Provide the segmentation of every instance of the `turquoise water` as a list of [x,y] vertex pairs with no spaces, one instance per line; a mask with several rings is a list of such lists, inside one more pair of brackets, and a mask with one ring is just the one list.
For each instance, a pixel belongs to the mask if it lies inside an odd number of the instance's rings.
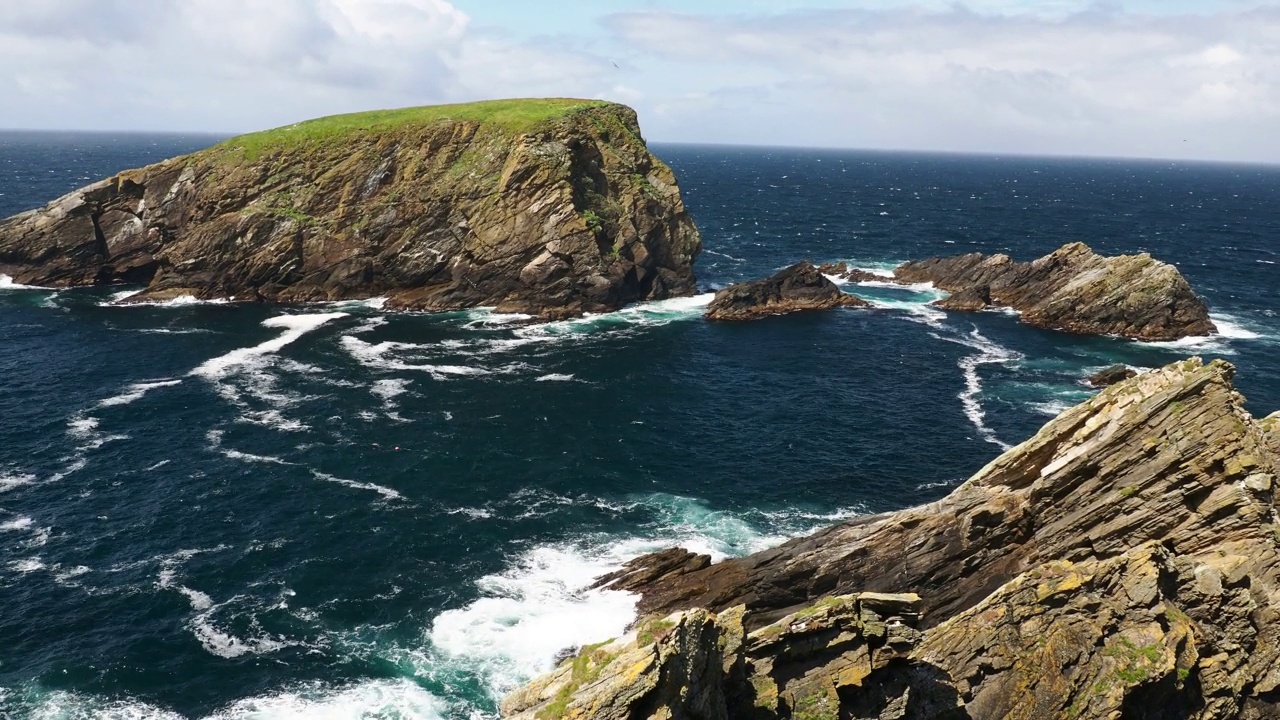
[[[563,323],[531,325],[483,310],[434,315],[386,313],[374,302],[278,308],[189,303],[112,308],[113,290],[0,289],[0,648],[0,707],[18,717],[271,718],[278,717],[493,718],[500,694],[549,666],[558,649],[614,636],[631,618],[631,597],[583,591],[593,578],[640,553],[676,544],[721,556],[744,554],[851,516],[934,500],[1060,410],[1090,395],[1079,378],[1114,361],[1151,368],[1193,353],[1226,358],[1240,366],[1239,386],[1260,415],[1279,408],[1276,238],[1280,236],[1280,169],[1257,167],[657,146],[678,175],[707,247],[697,267],[703,294]],[[928,307],[929,288],[849,287],[878,307],[717,326],[699,319],[713,289],[807,258],[885,269],[906,258],[976,250],[1031,257],[1078,239],[1106,253],[1147,250],[1177,264],[1209,301],[1225,336],[1160,344],[1077,337],[1022,327],[1007,313],[949,314]],[[208,138],[0,135],[0,215],[27,209],[99,176],[209,144]]]

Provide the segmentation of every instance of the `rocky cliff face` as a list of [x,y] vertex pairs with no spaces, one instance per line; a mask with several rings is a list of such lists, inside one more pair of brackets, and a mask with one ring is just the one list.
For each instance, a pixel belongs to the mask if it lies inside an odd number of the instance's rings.
[[[719,614],[716,627],[732,637],[739,622],[748,641],[720,643],[718,691],[725,699],[728,715],[687,711],[677,705],[618,717],[721,718],[1153,718],[1280,718],[1280,528],[1272,497],[1280,462],[1277,418],[1252,419],[1231,384],[1232,366],[1192,359],[1119,383],[1047,424],[1036,436],[999,457],[945,499],[926,506],[851,522],[755,555],[717,564],[677,550],[639,559],[604,583],[641,594],[642,616],[677,623],[689,613]],[[893,612],[877,612],[870,625],[861,612],[835,613],[826,625],[809,622],[822,609],[868,593],[917,593],[919,602],[899,598]],[[601,672],[596,707],[611,706],[609,686],[626,686],[626,675]],[[895,639],[887,656],[866,629],[883,621]],[[772,647],[753,640],[782,626],[795,642]],[[779,685],[767,669],[802,658]],[[556,714],[543,707],[538,718],[606,716]]]
[[1099,256],[1082,243],[1072,243],[1032,262],[1019,263],[1002,254],[988,256],[978,253],[906,263],[895,270],[895,279],[905,283],[931,282],[939,288],[953,293],[953,298],[938,303],[951,310],[979,310],[990,305],[1006,306],[1020,311],[1022,321],[1035,326],[1082,334],[1109,334],[1145,340],[1168,340],[1215,333],[1207,308],[1177,269],[1143,254],[1112,257]]
[[615,104],[568,100],[528,100],[415,109],[328,118],[235,139],[208,150],[118,175],[74,192],[42,208],[0,222],[0,271],[25,284],[60,287],[131,282],[148,286],[135,300],[161,300],[180,295],[282,303],[387,296],[396,307],[436,310],[483,306],[555,316],[616,309],[626,303],[692,293],[692,263],[700,249],[700,238],[684,206],[672,171],[647,151],[633,111]]
[[706,319],[726,321],[752,320],[774,315],[813,310],[824,310],[839,307],[864,307],[869,305],[865,300],[841,292],[840,288],[809,262],[802,262],[782,270],[767,278],[732,285],[717,292],[705,313]]

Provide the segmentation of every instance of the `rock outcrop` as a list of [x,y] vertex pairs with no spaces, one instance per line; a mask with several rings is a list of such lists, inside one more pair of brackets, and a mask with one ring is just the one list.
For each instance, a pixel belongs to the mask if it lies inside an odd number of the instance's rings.
[[938,305],[955,310],[984,309],[982,301],[1019,310],[1023,322],[1034,326],[1082,334],[1115,335],[1154,342],[1217,333],[1206,306],[1175,267],[1155,260],[1148,254],[1103,257],[1081,243],[1071,243],[1037,260],[1019,264],[1003,253],[989,256],[977,253],[905,263],[895,271],[895,280],[905,283],[927,282],[954,294],[955,299],[939,301]]
[[870,304],[855,296],[846,294],[811,263],[802,262],[782,270],[768,278],[732,285],[717,292],[705,313],[705,317],[710,320],[733,321],[751,320],[769,316],[809,310],[824,310],[840,307],[864,307]]
[[[640,559],[604,582],[639,593],[643,621],[702,613],[733,639],[739,622],[746,640],[718,642],[721,655],[704,660],[706,667],[722,667],[718,689],[684,686],[684,691],[722,695],[728,715],[634,706],[626,718],[903,718],[942,720],[1002,718],[1164,718],[1211,719],[1280,717],[1280,524],[1273,501],[1280,464],[1280,415],[1255,421],[1232,386],[1233,366],[1190,359],[1119,383],[1046,424],[1035,436],[990,463],[948,497],[925,506],[853,521],[748,557],[711,564],[703,557],[674,550]],[[856,598],[915,592],[920,598],[879,616],[895,640],[885,654],[877,621],[855,611],[827,612]],[[595,707],[612,706],[630,676],[617,669],[597,676]],[[790,643],[769,647],[760,640],[781,626],[794,633]],[[605,717],[589,711],[559,715],[543,706],[539,717]]]
[[71,193],[45,207],[0,222],[0,271],[19,283],[58,287],[128,283],[147,285],[134,301],[162,300],[181,295],[285,303],[388,296],[393,307],[432,310],[485,306],[549,316],[611,310],[631,302],[693,293],[692,264],[701,244],[670,169],[646,150],[633,110],[611,103],[570,100],[518,100],[336,116],[233,139],[207,150],[123,173]]
[[1104,388],[1132,378],[1138,374],[1136,370],[1126,365],[1118,364],[1106,368],[1093,374],[1086,378],[1086,382],[1090,385],[1097,388]]

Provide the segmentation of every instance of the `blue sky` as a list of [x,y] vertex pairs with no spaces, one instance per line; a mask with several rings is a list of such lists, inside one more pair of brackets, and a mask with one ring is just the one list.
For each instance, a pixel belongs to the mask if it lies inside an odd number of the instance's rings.
[[240,132],[337,112],[515,96],[572,96],[610,99],[635,106],[650,140],[1003,153],[1160,157],[1280,162],[1280,0],[943,0],[701,0],[568,0],[552,4],[490,0],[30,0],[3,0],[0,11],[0,127]]

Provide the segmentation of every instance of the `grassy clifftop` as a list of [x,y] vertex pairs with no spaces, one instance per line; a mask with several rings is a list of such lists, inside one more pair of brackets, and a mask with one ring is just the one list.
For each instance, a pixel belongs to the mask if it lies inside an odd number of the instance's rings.
[[605,101],[562,98],[545,99],[514,99],[372,111],[323,117],[273,129],[239,136],[226,141],[216,147],[228,151],[240,151],[250,159],[295,145],[339,140],[353,134],[429,126],[444,122],[470,121],[477,122],[508,134],[528,133],[548,123],[584,110],[612,105]]

